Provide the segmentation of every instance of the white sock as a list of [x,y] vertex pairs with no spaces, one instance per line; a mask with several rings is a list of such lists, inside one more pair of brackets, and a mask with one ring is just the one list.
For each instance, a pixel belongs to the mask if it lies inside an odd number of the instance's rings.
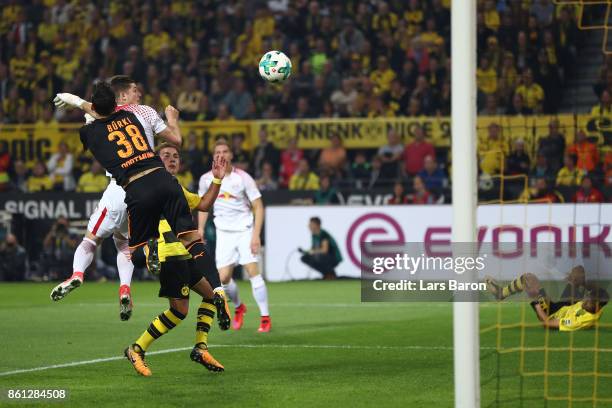
[[123,239],[118,238],[113,235],[113,239],[118,252],[117,253],[117,266],[120,279],[120,284],[121,286],[125,285],[130,286],[131,281],[133,273],[134,267],[133,263],[131,261],[131,256],[129,248],[128,241]]
[[84,273],[87,268],[92,262],[94,258],[96,249],[96,242],[88,238],[84,237],[82,241],[78,246],[75,251],[73,261],[73,272],[77,272]]
[[250,278],[253,296],[259,308],[261,316],[269,316],[268,297],[266,284],[261,274]]
[[238,293],[238,287],[236,283],[233,279],[229,279],[231,280],[227,284],[223,284],[223,287],[226,293],[229,297],[236,307],[240,306],[241,304]]

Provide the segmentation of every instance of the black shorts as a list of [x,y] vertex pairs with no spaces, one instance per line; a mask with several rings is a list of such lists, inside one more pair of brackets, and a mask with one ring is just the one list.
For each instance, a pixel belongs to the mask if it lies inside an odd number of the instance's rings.
[[168,260],[161,263],[159,297],[179,299],[188,299],[191,287],[198,283],[203,277],[203,273],[193,266],[194,262],[191,259],[187,260]]
[[158,227],[162,214],[177,237],[187,232],[197,230],[195,225],[187,202],[182,189],[177,180],[164,169],[159,169],[141,177],[126,186],[125,202],[127,206],[128,218],[129,242],[130,250],[146,244],[149,239],[158,237]]

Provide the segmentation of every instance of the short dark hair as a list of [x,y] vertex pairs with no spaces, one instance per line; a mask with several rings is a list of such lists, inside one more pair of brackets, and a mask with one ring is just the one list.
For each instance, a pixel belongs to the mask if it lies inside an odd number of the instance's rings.
[[136,81],[132,78],[126,75],[116,75],[111,77],[109,82],[112,89],[115,95],[118,96],[120,92],[127,91],[132,84],[136,84]]
[[599,286],[595,284],[589,284],[586,288],[589,297],[599,304],[599,309],[603,307],[608,303],[610,296],[606,289]]
[[310,218],[310,222],[314,223],[319,226],[321,226],[321,219],[319,217],[315,216]]
[[92,107],[95,112],[102,116],[107,116],[111,114],[115,110],[116,106],[116,102],[115,95],[111,87],[108,83],[104,82],[99,82],[95,87],[93,92],[92,99]]

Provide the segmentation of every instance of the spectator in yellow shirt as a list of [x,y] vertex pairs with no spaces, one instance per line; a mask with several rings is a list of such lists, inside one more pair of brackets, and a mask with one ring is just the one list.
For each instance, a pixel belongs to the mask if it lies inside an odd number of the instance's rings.
[[398,19],[397,15],[389,10],[388,4],[384,1],[380,1],[378,4],[378,8],[377,13],[374,14],[372,20],[372,29],[375,31],[384,31],[393,30],[397,27]]
[[576,187],[580,186],[583,178],[585,174],[584,170],[580,169],[576,166],[577,162],[577,156],[569,154],[564,156],[564,166],[559,171],[557,175],[556,182],[557,186],[563,186]]
[[39,38],[47,45],[51,45],[58,31],[58,25],[53,23],[51,20],[51,13],[50,9],[46,8],[43,15],[43,20],[38,26],[37,32]]
[[609,90],[604,90],[601,94],[600,99],[600,103],[594,106],[591,111],[591,116],[603,117],[601,116],[612,117],[612,102]]
[[381,94],[389,91],[391,83],[396,77],[395,72],[389,67],[389,63],[387,58],[383,56],[379,56],[377,62],[377,69],[372,72],[370,76],[371,81],[374,83],[376,93]]
[[274,33],[275,25],[275,21],[274,17],[268,8],[264,7],[265,8],[258,8],[255,14],[255,18],[253,26],[253,30],[256,35],[262,38],[270,36]]
[[404,19],[408,24],[408,29],[410,34],[414,34],[416,30],[415,26],[420,26],[424,19],[424,12],[423,7],[418,0],[410,0],[408,4],[408,8],[404,13]]
[[15,49],[15,55],[10,59],[9,64],[10,74],[12,79],[17,85],[22,86],[26,80],[27,69],[32,66],[33,62],[26,54],[24,43],[18,45]]
[[153,59],[157,57],[163,47],[170,47],[170,38],[167,32],[163,31],[159,19],[154,19],[152,25],[152,32],[145,36],[143,43],[143,48],[145,56],[150,59]]
[[47,191],[52,190],[54,184],[52,180],[47,173],[46,168],[44,162],[40,161],[36,162],[32,171],[32,175],[27,179],[26,187],[28,192],[34,192]]
[[310,63],[312,68],[312,70],[315,75],[319,75],[323,72],[324,66],[329,59],[327,55],[327,48],[326,44],[322,38],[318,38],[316,41],[316,45],[315,49],[312,54],[310,59]]
[[480,65],[476,72],[477,78],[478,90],[487,95],[494,94],[497,90],[497,73],[495,69],[491,66],[488,58],[483,56],[480,60]]
[[426,27],[425,31],[418,36],[418,42],[424,46],[429,52],[434,52],[436,48],[441,47],[444,43],[444,39],[439,35],[435,20],[436,19],[430,18],[426,22]]
[[500,24],[500,17],[495,7],[495,2],[492,0],[487,0],[485,3],[485,8],[484,15],[485,23],[486,27],[494,31],[498,31]]
[[521,95],[525,103],[525,107],[532,110],[536,111],[540,110],[542,103],[544,99],[544,92],[542,88],[539,84],[533,82],[533,75],[531,69],[527,68],[523,74],[523,84],[518,87],[516,91],[517,94]]
[[104,173],[103,169],[99,163],[94,160],[92,164],[89,172],[83,174],[79,179],[77,187],[77,192],[95,193],[104,191],[108,184],[108,177]]
[[70,151],[68,145],[62,140],[58,145],[58,149],[56,153],[52,154],[47,163],[47,167],[57,189],[68,191],[74,190],[75,186],[75,181],[72,173],[74,165],[74,157]]
[[[236,41],[236,45],[234,51],[230,54],[230,59],[233,64],[238,66],[242,69],[246,69],[252,62],[254,57],[248,53],[247,46],[247,41],[243,37],[240,41]],[[291,59],[294,66],[299,66],[300,58],[295,56],[296,55],[292,54]]]
[[197,77],[193,76],[188,79],[187,87],[179,94],[176,107],[181,112],[181,116],[186,120],[195,120],[199,112],[200,101],[203,99],[205,95],[200,89]]
[[305,159],[301,159],[299,163],[298,168],[295,173],[291,177],[289,183],[289,190],[318,190],[320,186],[319,183],[319,177],[315,173],[311,171],[308,161]]
[[82,61],[75,51],[73,46],[66,46],[63,53],[63,57],[57,57],[55,65],[56,67],[56,74],[65,82],[70,82],[73,78],[74,74],[81,65]]
[[19,2],[16,1],[12,2],[4,2],[2,9],[2,17],[0,21],[0,32],[4,33],[5,31],[9,29],[12,24],[17,21],[17,16],[22,10],[22,6],[18,4]]
[[502,141],[500,135],[501,128],[499,124],[495,123],[491,123],[488,128],[488,137],[486,141],[479,149],[480,167],[483,172],[492,175],[496,175],[500,173],[502,164],[504,160],[504,151]]
[[150,106],[156,110],[160,115],[162,115],[166,106],[170,105],[171,102],[170,99],[166,93],[161,91],[158,87],[154,85],[147,94],[144,99],[146,105]]
[[510,52],[506,52],[503,59],[500,77],[498,79],[499,97],[504,105],[509,103],[516,88],[518,81],[518,73],[515,66],[514,55]]

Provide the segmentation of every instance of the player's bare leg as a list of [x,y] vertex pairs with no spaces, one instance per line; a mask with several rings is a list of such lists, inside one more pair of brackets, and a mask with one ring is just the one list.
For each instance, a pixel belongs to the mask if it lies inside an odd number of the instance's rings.
[[248,273],[251,284],[253,296],[257,304],[260,311],[261,321],[257,332],[264,333],[271,331],[271,322],[269,310],[267,289],[265,281],[259,271],[257,263],[250,263],[243,266]]

